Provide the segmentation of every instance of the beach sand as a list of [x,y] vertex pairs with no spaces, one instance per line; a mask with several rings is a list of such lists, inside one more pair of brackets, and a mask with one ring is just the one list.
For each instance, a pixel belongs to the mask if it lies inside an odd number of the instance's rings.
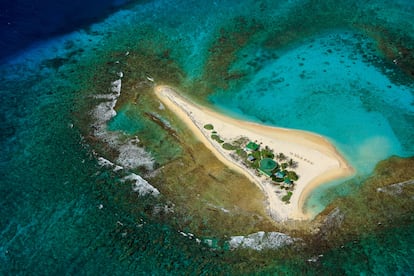
[[[266,126],[225,116],[210,109],[196,104],[179,95],[171,86],[159,85],[154,88],[155,93],[161,102],[177,115],[189,128],[200,141],[222,162],[228,167],[246,176],[260,188],[266,196],[268,212],[272,218],[278,221],[311,219],[313,214],[309,214],[303,208],[305,200],[315,188],[329,181],[347,177],[354,174],[354,170],[338,152],[334,146],[324,137],[310,132],[280,128]],[[294,170],[299,176],[299,180],[295,182],[293,194],[288,204],[282,201],[282,197],[286,194],[286,191],[273,184],[269,178],[259,175],[252,169],[247,168],[231,156],[232,151],[227,151],[217,142],[211,138],[211,132],[203,127],[207,124],[212,124],[220,137],[227,143],[242,137],[246,137],[251,140],[273,149],[275,154],[281,153],[297,162],[298,166]]]

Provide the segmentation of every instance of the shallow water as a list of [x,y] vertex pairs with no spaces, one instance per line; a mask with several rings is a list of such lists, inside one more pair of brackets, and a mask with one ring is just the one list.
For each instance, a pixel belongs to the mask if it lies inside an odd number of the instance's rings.
[[[324,35],[308,39],[299,45],[286,50],[282,53],[276,53],[281,56],[273,60],[266,60],[260,70],[253,73],[248,82],[237,90],[214,93],[210,99],[218,108],[235,116],[246,119],[275,126],[294,128],[311,131],[328,137],[356,170],[357,177],[362,177],[370,174],[378,162],[394,155],[405,157],[412,156],[414,152],[413,130],[414,112],[414,89],[412,85],[396,85],[372,63],[379,55],[373,41],[359,34],[341,30],[335,30]],[[311,196],[308,206],[313,205],[320,212],[325,205],[317,202],[334,183],[339,184],[343,181],[335,181],[329,186],[322,187]],[[252,49],[256,51],[248,56],[255,58],[241,62],[239,66],[251,67],[255,60],[264,60],[261,49]],[[391,73],[398,69],[391,66],[387,70]]]
[[[183,89],[199,81],[202,87],[219,87],[219,81],[207,65],[213,55],[211,47],[223,34],[243,31],[243,20],[229,15],[240,16],[260,23],[254,36],[245,41],[243,36],[234,36],[236,53],[220,51],[234,58],[226,70],[246,72],[245,77],[233,82],[225,92],[215,89],[210,99],[219,107],[238,116],[280,126],[310,130],[328,136],[358,170],[361,180],[371,173],[377,162],[392,155],[413,156],[413,84],[384,52],[377,49],[377,41],[355,27],[374,20],[398,38],[412,36],[412,1],[373,1],[368,5],[351,1],[288,1],[228,1],[219,2],[182,1],[142,1],[139,5],[114,12],[106,19],[107,12],[97,15],[101,22],[65,35],[38,42],[20,53],[6,53],[7,61],[0,65],[0,98],[2,103],[0,133],[0,271],[4,274],[107,274],[122,275],[147,273],[158,274],[238,274],[250,272],[301,274],[412,273],[413,220],[408,218],[396,225],[362,236],[356,236],[342,248],[316,249],[324,254],[315,264],[306,260],[312,256],[305,252],[269,252],[260,256],[253,252],[239,253],[215,250],[180,233],[178,226],[183,220],[172,215],[157,216],[151,211],[164,206],[164,198],[138,197],[129,184],[119,180],[124,174],[98,165],[97,158],[108,149],[101,143],[86,137],[89,113],[96,105],[95,96],[109,90],[110,83],[119,78],[119,71],[124,70],[123,84],[134,92],[149,86],[146,76],[150,75],[160,82],[180,79]],[[133,100],[136,105],[123,105],[108,124],[109,131],[122,131],[123,138],[137,135],[161,167],[182,154],[177,144],[159,125],[143,117],[136,118],[142,106],[146,111],[158,113],[161,107],[148,105],[145,95]],[[310,200],[316,211],[333,200],[338,195],[349,191],[344,187],[333,192],[317,191],[320,196]],[[327,15],[323,24],[302,15],[310,10]],[[280,28],[290,35],[273,42],[272,32]],[[296,17],[313,26],[310,31],[305,25],[297,33]],[[139,57],[134,67],[128,67],[134,54]],[[69,20],[66,31],[79,28]],[[355,14],[361,14],[363,19],[348,18]],[[159,118],[167,126],[170,118]],[[219,245],[219,238],[211,243]],[[414,49],[407,49],[408,56]],[[32,20],[20,23],[31,24]]]
[[[374,66],[364,60],[363,55],[375,55],[374,43],[359,35],[339,30],[306,41],[299,46],[288,50],[275,60],[267,60],[262,69],[252,75],[250,80],[240,89],[216,93],[209,98],[220,108],[228,110],[237,116],[276,126],[302,129],[318,133],[331,139],[345,155],[360,174],[370,173],[378,161],[385,159],[392,155],[409,156],[414,152],[412,137],[412,120],[414,96],[412,87],[394,84]],[[260,58],[261,51],[257,48],[257,54],[252,54],[248,57]],[[392,118],[397,116],[401,119],[396,127]],[[252,60],[245,60],[245,66],[252,64]]]

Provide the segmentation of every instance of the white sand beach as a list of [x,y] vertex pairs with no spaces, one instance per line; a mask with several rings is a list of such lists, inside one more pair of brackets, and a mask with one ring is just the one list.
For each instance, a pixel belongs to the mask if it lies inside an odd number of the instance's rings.
[[[185,123],[198,139],[206,145],[218,159],[231,169],[245,175],[263,191],[267,198],[267,206],[269,214],[277,221],[292,220],[302,220],[311,219],[312,215],[303,210],[304,203],[309,194],[318,186],[330,181],[352,175],[355,171],[338,152],[334,146],[325,138],[319,135],[309,132],[265,126],[250,122],[238,120],[223,115],[205,107],[193,103],[179,95],[173,88],[159,84],[154,90],[159,100],[179,117]],[[273,149],[275,154],[281,153],[297,162],[298,166],[294,169],[299,176],[299,180],[296,181],[290,203],[286,204],[281,199],[287,192],[274,184],[268,177],[258,175],[253,169],[249,169],[231,156],[232,151],[227,151],[217,142],[211,138],[211,132],[203,127],[207,124],[211,124],[224,141],[232,141],[244,136],[251,140]]]

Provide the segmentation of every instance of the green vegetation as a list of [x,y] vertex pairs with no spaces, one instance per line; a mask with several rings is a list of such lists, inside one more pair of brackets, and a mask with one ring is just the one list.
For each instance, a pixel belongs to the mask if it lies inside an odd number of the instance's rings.
[[245,137],[241,137],[237,139],[238,140],[233,141],[233,145],[238,146],[236,147],[242,148],[242,145],[244,145],[248,143],[249,141],[249,139]]
[[291,180],[293,181],[297,181],[299,177],[298,176],[296,173],[297,172],[292,171],[288,171],[287,173],[287,177]]
[[288,163],[288,166],[291,168],[295,168],[297,166],[297,162],[296,162],[292,159],[290,159]]
[[224,142],[218,135],[214,134],[212,136],[211,134],[211,138],[221,144],[222,143]]
[[288,191],[286,195],[282,197],[282,201],[286,203],[290,203],[290,199],[293,193],[290,191]]
[[284,181],[284,178],[279,178],[275,176],[272,176],[272,180],[276,182],[279,182],[280,183]]
[[286,159],[286,157],[283,153],[279,153],[276,157],[279,161],[282,161]]
[[211,124],[208,124],[204,125],[204,128],[208,130],[213,130],[214,128],[215,127]]
[[235,146],[229,143],[225,143],[221,145],[223,146],[222,147],[227,150],[236,150],[237,148],[237,146]]
[[[212,131],[211,138],[222,145],[222,148],[229,151],[234,151],[244,162],[245,166],[251,168],[264,175],[272,179],[275,185],[280,185],[280,189],[293,190],[293,182],[298,180],[299,176],[293,171],[285,170],[289,167],[293,168],[297,166],[296,162],[291,159],[290,160],[279,165],[274,159],[283,160],[287,160],[287,157],[282,153],[275,155],[272,149],[267,146],[261,149],[259,144],[248,140],[249,139],[243,137],[231,143],[223,141],[216,131]],[[282,200],[288,204],[292,193],[290,190],[287,195],[284,196]],[[204,128],[211,130],[215,128],[210,124],[206,124]]]
[[264,150],[263,148],[260,153],[261,153],[262,158],[268,158],[273,159],[275,156],[272,150],[270,149],[266,146]]
[[236,154],[242,158],[245,159],[247,159],[248,155],[243,149],[239,148],[236,149]]

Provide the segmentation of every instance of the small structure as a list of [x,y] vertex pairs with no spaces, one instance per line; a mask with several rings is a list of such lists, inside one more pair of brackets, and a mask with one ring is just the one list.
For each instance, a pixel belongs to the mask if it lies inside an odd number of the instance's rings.
[[284,179],[284,183],[289,184],[289,185],[292,184],[292,180],[291,182],[290,178],[287,177]]
[[251,141],[245,146],[245,151],[248,152],[257,151],[259,149],[259,145]]
[[256,159],[253,155],[249,155],[247,158],[248,161],[251,162],[255,161]]
[[276,172],[275,176],[278,178],[284,178],[286,174],[282,171],[277,171],[279,172]]
[[258,169],[261,173],[269,177],[272,175],[272,171],[277,168],[277,164],[273,159],[269,158],[265,158],[260,161],[260,165]]

